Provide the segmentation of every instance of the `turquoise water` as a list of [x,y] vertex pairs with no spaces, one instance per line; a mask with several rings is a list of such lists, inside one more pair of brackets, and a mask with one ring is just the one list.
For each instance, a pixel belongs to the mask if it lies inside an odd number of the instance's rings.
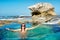
[[[0,29],[10,28],[17,29],[21,28],[21,24],[13,22],[9,24],[5,24],[4,26],[0,27]],[[32,23],[27,23],[25,24],[27,28],[31,27],[32,25]]]
[[27,35],[30,40],[56,40],[60,39],[59,36],[60,38],[60,27],[57,26],[60,26],[56,24],[54,25],[41,25],[35,29],[29,30],[28,29],[28,34]]
[[[56,25],[40,25],[36,28],[35,29],[27,30],[27,35],[25,36],[27,36],[26,40],[60,40],[59,36],[60,38],[60,25],[54,24]],[[8,27],[8,28],[19,29],[21,26],[21,24],[15,23],[10,23],[12,24],[4,25],[4,26],[0,28],[0,40],[21,40],[20,33],[18,32],[13,32],[6,30],[4,29]],[[26,23],[26,27],[29,28],[33,25],[30,23]]]

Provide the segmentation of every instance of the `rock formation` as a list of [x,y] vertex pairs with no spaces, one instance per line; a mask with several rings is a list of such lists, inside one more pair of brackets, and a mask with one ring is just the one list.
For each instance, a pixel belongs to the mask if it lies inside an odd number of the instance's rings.
[[40,3],[33,5],[28,8],[33,12],[31,12],[32,16],[32,21],[35,23],[39,23],[46,22],[52,18],[52,16],[56,15],[54,11],[54,7],[49,3]]

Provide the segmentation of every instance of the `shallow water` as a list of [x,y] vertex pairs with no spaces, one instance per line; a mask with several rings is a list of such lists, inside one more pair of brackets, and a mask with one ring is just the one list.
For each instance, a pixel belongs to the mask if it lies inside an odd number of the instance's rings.
[[[26,34],[27,38],[24,40],[60,40],[59,36],[60,38],[60,26],[56,24],[54,25],[40,25],[36,28],[31,30],[27,30],[27,36]],[[12,24],[4,25],[4,26],[0,28],[0,40],[21,40],[21,37],[19,36],[21,36],[19,32],[12,32],[4,29],[6,28],[9,27],[7,28],[19,29],[21,26],[21,24],[15,23],[10,23]],[[33,25],[30,23],[26,23],[26,27],[29,28]]]

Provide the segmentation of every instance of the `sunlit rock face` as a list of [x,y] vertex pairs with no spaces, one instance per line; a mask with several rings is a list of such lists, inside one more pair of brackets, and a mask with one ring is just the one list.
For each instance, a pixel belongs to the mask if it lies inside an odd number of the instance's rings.
[[36,23],[37,22],[41,23],[44,22],[45,22],[51,19],[52,17],[52,16],[56,15],[55,10],[54,12],[54,7],[49,3],[40,3],[33,5],[28,8],[31,10],[32,17],[32,21]]

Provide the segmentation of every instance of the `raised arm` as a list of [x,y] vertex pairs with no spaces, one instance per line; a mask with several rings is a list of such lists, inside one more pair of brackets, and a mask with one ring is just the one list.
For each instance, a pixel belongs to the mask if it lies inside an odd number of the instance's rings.
[[30,28],[25,29],[27,30],[35,29],[37,27],[34,27]]
[[9,30],[13,32],[17,32],[21,30],[22,29],[16,29],[16,30],[8,28],[5,29],[8,30]]
[[29,30],[34,29],[40,26],[38,24],[37,26],[30,28],[26,28],[26,30]]

